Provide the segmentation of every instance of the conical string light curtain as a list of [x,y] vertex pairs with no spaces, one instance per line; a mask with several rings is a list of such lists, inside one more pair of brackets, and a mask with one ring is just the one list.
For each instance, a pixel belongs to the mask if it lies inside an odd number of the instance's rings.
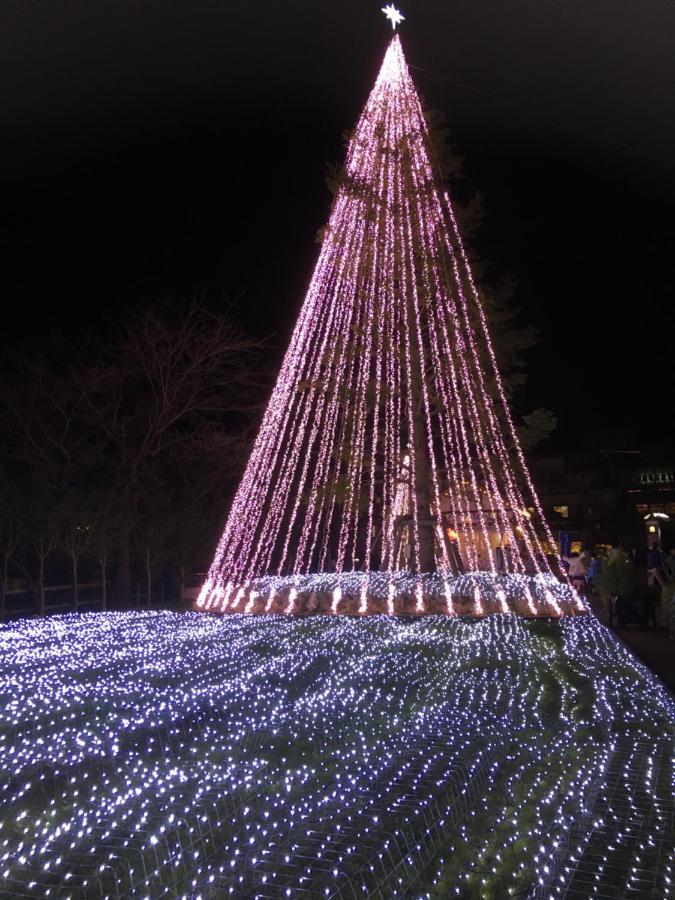
[[397,34],[391,41],[376,82],[349,145],[343,182],[337,193],[310,286],[198,605],[206,609],[246,612],[439,612],[475,615],[514,611],[530,615],[561,615],[585,610],[550,554],[553,544],[520,449],[482,310],[449,197],[438,188],[428,150],[428,132]]

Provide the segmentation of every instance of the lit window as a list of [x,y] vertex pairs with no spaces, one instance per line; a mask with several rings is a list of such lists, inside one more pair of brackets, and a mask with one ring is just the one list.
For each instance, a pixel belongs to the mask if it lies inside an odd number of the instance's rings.
[[559,505],[553,507],[554,512],[563,518],[567,519],[569,516],[569,507],[566,505]]

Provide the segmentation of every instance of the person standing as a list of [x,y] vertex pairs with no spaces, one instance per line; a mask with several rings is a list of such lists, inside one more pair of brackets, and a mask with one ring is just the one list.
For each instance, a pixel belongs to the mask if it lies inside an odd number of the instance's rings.
[[663,557],[657,542],[652,542],[647,551],[647,567],[648,583],[650,587],[654,587],[656,581],[662,590],[668,585],[665,577]]
[[663,561],[663,569],[668,580],[671,584],[675,583],[675,545],[670,550],[669,554],[666,555]]
[[662,592],[662,600],[665,605],[666,618],[671,640],[675,640],[675,546],[672,546],[669,553],[664,557],[664,571],[669,583],[669,590],[666,592]]
[[576,552],[571,553],[569,557],[564,557],[564,561],[569,565],[568,575],[572,584],[581,595],[585,593],[586,582],[589,565],[588,554],[584,551],[580,554]]
[[593,580],[597,575],[600,569],[601,564],[601,560],[597,549],[594,549],[591,553],[591,557],[588,572],[588,578],[590,584]]

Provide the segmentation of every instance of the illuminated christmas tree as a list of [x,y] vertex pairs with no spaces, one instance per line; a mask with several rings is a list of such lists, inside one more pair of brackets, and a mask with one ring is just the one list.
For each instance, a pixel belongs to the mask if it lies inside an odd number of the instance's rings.
[[[553,616],[585,610],[577,595],[560,576],[551,538],[518,442],[481,305],[449,197],[435,176],[424,115],[396,33],[386,52],[377,80],[350,140],[342,183],[337,191],[310,286],[198,605],[205,609],[246,612],[436,612],[478,615],[498,611]],[[392,8],[388,12],[394,26],[402,17]]]

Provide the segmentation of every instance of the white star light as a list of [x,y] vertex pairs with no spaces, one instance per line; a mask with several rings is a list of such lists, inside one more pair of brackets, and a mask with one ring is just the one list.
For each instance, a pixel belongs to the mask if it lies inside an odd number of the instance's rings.
[[404,21],[404,16],[395,8],[393,4],[390,4],[382,9],[382,11],[392,24],[392,29],[395,30],[397,25]]

